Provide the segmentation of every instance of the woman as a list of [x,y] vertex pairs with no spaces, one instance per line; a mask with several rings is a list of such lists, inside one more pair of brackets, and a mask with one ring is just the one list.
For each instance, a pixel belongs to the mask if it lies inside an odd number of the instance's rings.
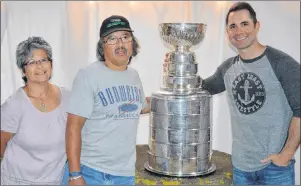
[[60,184],[62,178],[64,166],[66,161],[65,146],[66,109],[69,93],[66,89],[59,87],[49,83],[52,73],[52,50],[50,45],[40,37],[30,37],[18,45],[16,53],[17,65],[21,71],[25,82],[25,86],[20,88],[7,99],[1,106],[1,185],[6,185],[10,184],[19,185],[29,184],[32,185],[37,184],[41,185],[50,184]]

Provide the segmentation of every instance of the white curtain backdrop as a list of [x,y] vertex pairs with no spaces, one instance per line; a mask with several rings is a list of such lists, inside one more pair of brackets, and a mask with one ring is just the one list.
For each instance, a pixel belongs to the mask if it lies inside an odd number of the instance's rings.
[[[141,50],[137,57],[133,60],[131,65],[138,70],[144,86],[145,94],[149,96],[160,89],[162,78],[162,65],[165,54],[169,49],[165,47],[159,35],[158,24],[165,22],[200,22],[208,25],[204,41],[194,49],[199,65],[199,75],[203,78],[209,77],[224,60],[236,54],[229,46],[225,33],[225,18],[227,11],[233,2],[229,1],[110,1],[31,1],[11,1],[1,1],[1,103],[18,88],[23,85],[20,71],[16,68],[15,52],[17,44],[31,36],[40,36],[49,42],[53,49],[54,67],[51,82],[71,89],[73,80],[78,70],[96,60],[96,46],[100,26],[103,19],[114,14],[122,15],[128,18],[141,46]],[[269,45],[284,51],[300,62],[300,1],[280,1],[276,2],[260,1],[251,1],[250,4],[254,7],[261,25],[258,39],[265,45]],[[213,149],[225,152],[231,153],[231,129],[229,111],[224,93],[213,97]],[[148,131],[149,117],[146,115],[141,117],[138,131],[137,144],[148,144]],[[296,184],[300,184],[300,147],[296,154]]]

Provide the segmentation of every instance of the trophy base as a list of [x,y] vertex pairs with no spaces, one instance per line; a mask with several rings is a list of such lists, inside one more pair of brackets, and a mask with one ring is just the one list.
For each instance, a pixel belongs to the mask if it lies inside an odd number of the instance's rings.
[[212,173],[216,170],[216,166],[215,164],[211,164],[211,166],[208,170],[200,172],[193,172],[185,173],[181,172],[175,173],[164,171],[160,171],[156,170],[149,166],[149,162],[147,162],[144,164],[144,168],[148,171],[153,173],[167,176],[176,177],[194,177],[207,175]]

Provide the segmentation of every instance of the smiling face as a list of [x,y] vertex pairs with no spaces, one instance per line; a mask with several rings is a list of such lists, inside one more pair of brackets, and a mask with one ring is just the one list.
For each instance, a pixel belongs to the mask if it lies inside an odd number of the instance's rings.
[[132,37],[130,32],[126,31],[117,31],[109,35],[104,38],[105,43],[104,44],[104,52],[105,62],[118,67],[127,66],[130,56],[132,56],[133,49],[132,46]]
[[31,52],[31,56],[26,60],[25,65],[25,73],[22,74],[25,76],[26,76],[27,80],[28,83],[32,82],[33,83],[43,83],[49,81],[50,78],[52,73],[52,66],[50,61],[49,61],[46,53],[45,50],[41,49],[36,49]]
[[248,10],[238,10],[240,11],[235,11],[230,13],[228,18],[228,22],[226,30],[228,35],[228,38],[231,44],[238,49],[238,51],[246,49],[259,42],[257,40],[257,35],[260,27],[259,22],[254,23],[252,19]]

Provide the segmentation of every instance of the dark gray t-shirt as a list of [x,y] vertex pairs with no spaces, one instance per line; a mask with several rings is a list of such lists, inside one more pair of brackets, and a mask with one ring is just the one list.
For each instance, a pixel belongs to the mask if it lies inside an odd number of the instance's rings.
[[1,130],[6,132],[15,133],[11,140],[8,142],[3,159],[1,163],[1,185],[43,185],[47,184],[54,185],[60,185],[63,173],[63,169],[66,161],[65,144],[65,132],[67,116],[66,109],[70,92],[64,88],[60,88],[61,96],[61,103],[56,109],[47,113],[39,111],[32,103],[22,88],[19,88],[16,92],[5,101],[1,106]]
[[300,64],[287,54],[271,47],[267,46],[265,52],[257,58],[250,60],[244,60],[237,56],[229,59],[219,66],[218,69],[214,75],[204,80],[204,88],[213,94],[217,94],[226,90],[231,117],[233,143],[232,141],[232,162],[234,166],[243,171],[253,171],[260,170],[269,164],[263,164],[259,161],[274,153],[279,153],[284,146],[288,135],[288,131],[292,117],[300,117]]
[[96,61],[78,72],[73,84],[68,112],[77,115],[87,118],[82,130],[82,141],[80,163],[98,171],[119,176],[135,176],[136,149],[136,143],[137,127],[139,120],[141,110],[147,107],[141,81],[137,71],[130,67],[125,71],[115,71],[106,67],[103,62]]

